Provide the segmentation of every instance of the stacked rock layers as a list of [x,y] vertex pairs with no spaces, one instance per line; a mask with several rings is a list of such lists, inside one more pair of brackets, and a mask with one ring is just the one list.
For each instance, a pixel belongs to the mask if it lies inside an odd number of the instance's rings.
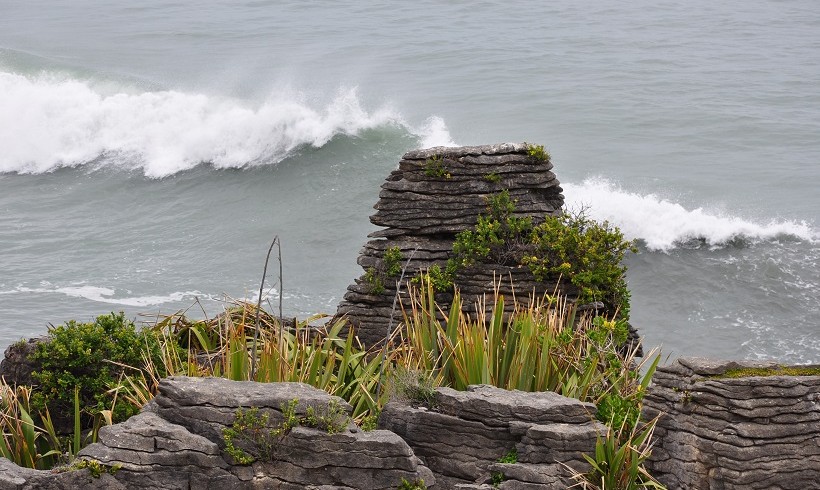
[[[492,488],[493,473],[502,476],[504,481],[498,489],[564,489],[573,486],[572,470],[583,473],[591,469],[581,454],[593,454],[596,440],[607,428],[592,419],[596,406],[550,392],[527,393],[507,390],[479,384],[461,392],[448,388],[438,388],[433,410],[394,401],[385,406],[380,418],[380,426],[401,436],[434,473],[440,487],[468,489]],[[505,463],[497,462],[512,452],[516,453],[515,462]]]
[[[515,203],[517,216],[530,216],[537,223],[546,216],[560,213],[564,200],[561,188],[548,159],[541,160],[529,155],[529,144],[504,144],[468,147],[441,147],[407,152],[383,185],[371,222],[386,228],[369,235],[374,239],[364,246],[357,263],[366,270],[383,271],[385,251],[395,246],[402,252],[403,264],[412,256],[407,266],[406,277],[413,277],[436,263],[443,268],[450,255],[455,237],[458,233],[475,225],[480,214],[487,214],[488,198],[506,189]],[[368,346],[384,340],[389,325],[397,277],[384,277],[382,290],[377,292],[363,275],[348,290],[338,309],[337,315],[346,315],[356,327],[359,338]],[[488,265],[482,265],[460,273],[455,281],[461,292],[466,310],[470,310],[478,297],[493,290],[494,281],[501,281],[501,293],[509,297],[514,293],[521,300],[534,291],[538,296],[555,291],[557,283],[537,283],[527,269]],[[403,284],[402,299],[405,306],[409,305]],[[574,291],[562,284],[562,290],[571,295]]]
[[655,433],[656,443],[649,465],[651,473],[671,489],[798,489],[817,488],[820,481],[820,376],[795,376],[775,375],[735,377],[731,370],[748,370],[753,373],[780,372],[774,363],[716,361],[683,357],[671,365],[657,370],[644,401],[644,417],[651,418],[661,414]]

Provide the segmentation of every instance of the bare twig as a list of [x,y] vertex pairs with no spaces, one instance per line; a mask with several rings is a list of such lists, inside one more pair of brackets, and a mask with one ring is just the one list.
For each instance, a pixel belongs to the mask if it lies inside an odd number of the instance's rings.
[[255,381],[256,367],[256,353],[260,327],[260,318],[259,316],[261,308],[262,298],[269,260],[274,245],[278,245],[279,279],[279,346],[281,349],[282,341],[282,312],[283,280],[281,252],[281,243],[277,234],[272,241],[266,256],[266,260],[263,270],[263,274],[259,292],[258,300],[256,308],[254,337],[252,347],[251,368],[250,379]]
[[405,274],[408,267],[419,247],[416,247],[410,254],[402,269],[400,277],[396,284],[396,292],[394,296],[391,311],[389,324],[386,333],[382,350],[382,361],[380,365],[379,381],[378,382],[377,387],[376,400],[380,399],[383,382],[384,368],[386,362],[387,346],[393,333],[394,325],[394,316],[398,300],[400,296],[401,285],[404,281]]

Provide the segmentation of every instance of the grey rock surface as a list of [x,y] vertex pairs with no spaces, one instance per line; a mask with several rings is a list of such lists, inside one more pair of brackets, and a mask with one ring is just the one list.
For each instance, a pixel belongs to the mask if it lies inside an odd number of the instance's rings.
[[[500,472],[507,478],[500,488],[567,488],[573,484],[568,466],[578,471],[587,471],[589,467],[581,455],[593,452],[597,436],[606,429],[593,420],[596,406],[553,393],[528,393],[504,390],[479,384],[461,393],[448,388],[438,388],[434,408],[411,406],[405,403],[391,402],[382,411],[380,426],[395,432],[408,442],[417,456],[434,472],[441,488],[484,488],[491,480],[493,472]],[[512,452],[517,451],[517,464],[500,464],[498,460]]]
[[[315,428],[297,426],[286,435],[276,438],[272,458],[258,458],[250,465],[236,465],[224,450],[222,429],[232,425],[238,408],[257,408],[268,417],[271,430],[283,421],[282,405],[297,398],[296,415],[304,415],[310,405],[320,410],[333,400],[349,414],[351,407],[343,401],[315,388],[300,383],[270,383],[236,382],[218,378],[171,377],[161,381],[158,395],[142,412],[122,423],[102,428],[97,442],[80,451],[79,458],[96,461],[117,471],[95,478],[85,469],[68,470],[58,473],[21,468],[0,457],[0,490],[17,490],[86,488],[91,489],[216,489],[220,490],[273,488],[290,489],[391,489],[397,487],[402,478],[412,481],[422,479],[435,489],[435,476],[421,463],[407,443],[394,433],[384,430],[364,432],[351,423],[340,433],[331,434]],[[260,456],[252,447],[246,447],[250,454]]]
[[820,488],[820,376],[773,376],[725,377],[727,370],[747,368],[776,368],[777,364],[770,362],[742,361],[721,361],[693,358],[681,358],[670,365],[657,370],[645,399],[644,417],[651,418],[661,414],[655,433],[656,443],[649,466],[654,475],[671,489],[684,488],[713,489],[795,489]]

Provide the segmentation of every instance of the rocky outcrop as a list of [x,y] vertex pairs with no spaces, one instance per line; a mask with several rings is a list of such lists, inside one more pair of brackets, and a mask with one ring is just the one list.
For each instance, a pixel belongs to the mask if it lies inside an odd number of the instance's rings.
[[[491,482],[493,473],[498,472],[504,479],[499,488],[548,488],[563,489],[572,485],[568,466],[582,472],[589,469],[581,454],[594,452],[596,438],[606,428],[593,420],[596,406],[550,392],[530,393],[504,390],[480,384],[462,392],[447,388],[437,389],[433,408],[415,407],[406,403],[391,402],[382,410],[379,426],[399,434],[435,474],[442,487],[478,488]],[[515,463],[498,463],[501,459],[512,452],[517,454]]]
[[820,375],[789,376],[774,363],[716,361],[692,358],[681,358],[669,366],[658,369],[645,399],[645,417],[651,418],[661,414],[656,430],[656,443],[649,466],[654,476],[671,489],[800,489],[817,488],[820,481]]
[[46,337],[37,337],[26,340],[22,340],[8,346],[5,351],[3,360],[0,363],[0,375],[11,385],[30,385],[34,384],[32,376],[32,372],[36,369],[37,365],[32,356],[38,344],[46,340]]
[[351,423],[340,433],[331,434],[316,428],[299,426],[275,440],[273,458],[259,458],[250,465],[236,465],[225,452],[222,429],[232,425],[238,408],[258,407],[260,414],[267,414],[270,428],[280,425],[284,418],[281,408],[291,400],[298,399],[294,414],[304,417],[309,406],[319,410],[334,401],[349,412],[350,408],[345,402],[311,386],[295,383],[272,383],[234,382],[218,378],[168,378],[161,382],[158,395],[143,412],[122,423],[100,429],[99,442],[82,449],[79,459],[98,461],[106,468],[119,468],[112,474],[104,472],[99,478],[92,478],[85,469],[55,473],[19,468],[7,462],[0,466],[0,489],[80,488],[101,489],[232,489],[271,488],[294,489],[315,488],[354,489],[381,489],[396,488],[402,478],[412,481],[422,479],[432,487],[436,481],[432,473],[423,465],[404,441],[394,433],[383,430],[364,432]]
[[[449,257],[456,234],[475,225],[480,214],[487,214],[487,198],[506,189],[516,204],[516,215],[532,217],[535,222],[543,220],[544,216],[559,213],[564,201],[561,188],[548,159],[540,160],[528,154],[528,144],[505,144],[469,147],[441,147],[407,152],[382,186],[371,222],[385,228],[370,235],[374,239],[365,245],[358,260],[363,269],[382,275],[383,289],[377,288],[363,276],[350,285],[338,310],[338,315],[346,315],[357,328],[358,337],[367,345],[377,344],[384,339],[389,326],[398,275],[384,276],[384,259],[387,248],[396,247],[401,251],[403,262],[412,256],[407,266],[407,277],[411,277],[435,264],[443,267]],[[465,309],[472,309],[477,298],[492,290],[495,282],[501,281],[500,292],[511,298],[514,292],[521,301],[534,291],[540,297],[546,292],[553,293],[558,286],[571,296],[576,292],[565,282],[538,283],[526,269],[485,264],[463,272],[455,280],[464,300]],[[404,292],[401,299],[407,306],[408,300]]]

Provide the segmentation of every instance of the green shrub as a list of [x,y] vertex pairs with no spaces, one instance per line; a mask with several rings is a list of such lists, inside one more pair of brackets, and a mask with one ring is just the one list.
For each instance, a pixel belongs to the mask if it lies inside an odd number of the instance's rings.
[[[514,464],[518,462],[518,455],[517,450],[515,447],[497,461],[500,463],[507,464]],[[494,487],[498,487],[506,479],[503,473],[499,471],[494,471],[491,475],[491,481]]]
[[621,231],[607,222],[600,223],[587,217],[583,211],[576,213],[564,213],[559,216],[546,216],[541,224],[535,225],[530,217],[515,216],[515,202],[505,190],[488,198],[487,214],[479,216],[474,228],[463,231],[456,236],[452,255],[444,269],[430,267],[429,274],[438,292],[450,288],[458,271],[479,262],[487,262],[505,266],[527,265],[537,280],[545,282],[563,277],[579,289],[579,303],[601,301],[610,309],[619,311],[621,318],[628,319],[630,295],[625,280],[626,267],[622,265],[625,253],[638,251],[632,242],[625,239]]
[[133,322],[125,318],[123,312],[99,316],[93,323],[78,323],[72,320],[63,325],[49,329],[48,341],[38,344],[31,358],[38,366],[31,376],[38,385],[31,398],[32,410],[43,413],[47,407],[55,420],[55,425],[62,427],[71,422],[74,404],[74,389],[79,386],[80,405],[83,409],[83,428],[91,427],[93,416],[104,410],[111,410],[113,404],[113,422],[121,421],[138,412],[137,408],[121,399],[114,404],[115,396],[110,390],[116,386],[123,371],[138,371],[143,364],[143,351],[147,352],[159,364],[160,355],[158,339],[149,331],[137,331]]
[[305,417],[300,417],[295,414],[299,399],[293,399],[288,402],[284,402],[279,406],[284,419],[276,427],[270,427],[268,413],[260,413],[259,407],[252,407],[246,410],[241,408],[237,409],[233,425],[223,428],[222,433],[226,452],[236,464],[247,465],[257,460],[270,461],[275,458],[278,445],[290,432],[294,427],[301,426],[317,428],[330,434],[341,433],[351,420],[337,399],[332,400],[325,406],[307,406]]
[[582,211],[578,213],[566,213],[556,217],[547,217],[545,221],[533,229],[530,242],[534,248],[531,255],[526,255],[521,263],[528,266],[538,280],[545,280],[550,277],[563,276],[580,289],[579,301],[583,302],[602,301],[608,308],[619,308],[622,318],[628,318],[629,310],[629,293],[625,280],[626,267],[621,262],[628,251],[637,252],[632,242],[625,239],[621,231],[607,222],[600,223],[587,217]]

